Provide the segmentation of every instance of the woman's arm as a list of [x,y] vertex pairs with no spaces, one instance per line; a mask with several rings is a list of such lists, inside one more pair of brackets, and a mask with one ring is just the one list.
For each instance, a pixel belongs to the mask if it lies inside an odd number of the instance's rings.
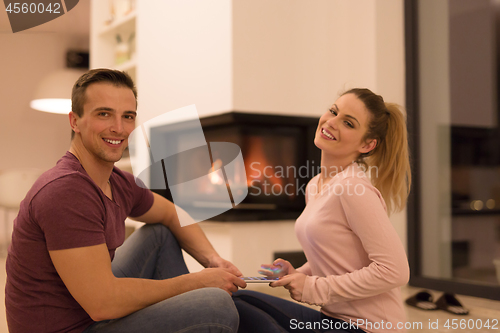
[[[321,306],[337,302],[342,302],[366,298],[383,293],[407,283],[409,276],[409,268],[404,248],[388,217],[378,191],[357,178],[347,178],[351,186],[359,183],[365,187],[365,191],[360,195],[349,195],[345,193],[339,197],[347,220],[348,226],[360,241],[362,248],[346,248],[345,251],[364,251],[369,260],[366,266],[342,275],[330,275],[325,277],[292,275],[272,284],[274,286],[282,285],[296,295],[300,293],[300,301]],[[332,253],[331,256],[342,256],[342,253]],[[303,290],[293,290],[301,287]]]
[[309,262],[306,262],[305,264],[300,267],[296,269],[296,273],[297,272],[307,275],[312,275],[312,272],[310,267]]

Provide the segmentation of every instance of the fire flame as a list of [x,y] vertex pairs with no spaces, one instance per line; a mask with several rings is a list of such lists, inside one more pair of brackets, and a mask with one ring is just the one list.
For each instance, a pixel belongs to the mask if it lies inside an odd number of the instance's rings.
[[[270,164],[267,159],[264,152],[264,143],[262,137],[249,137],[249,149],[248,153],[245,157],[245,168],[247,172],[247,184],[249,187],[256,184],[254,182],[262,182],[266,180],[273,185],[283,185],[283,179],[275,176],[273,172],[267,171],[266,173],[266,167],[269,168]],[[250,174],[249,170],[253,170]]]
[[219,170],[222,166],[222,161],[219,159],[218,159],[211,165],[213,166],[209,169],[209,173],[208,176],[212,184],[219,185],[224,184],[224,179],[216,172],[215,171]]

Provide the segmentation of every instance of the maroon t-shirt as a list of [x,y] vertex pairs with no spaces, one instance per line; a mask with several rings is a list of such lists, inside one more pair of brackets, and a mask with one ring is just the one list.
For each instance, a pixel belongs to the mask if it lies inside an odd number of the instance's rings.
[[125,237],[125,228],[124,221],[127,216],[139,216],[147,212],[153,204],[153,194],[148,190],[137,186],[133,175],[114,168],[110,178],[113,200],[109,199],[88,175],[76,157],[68,152],[58,162],[56,166],[43,174],[35,183],[21,203],[19,214],[14,222],[14,229],[6,263],[7,279],[5,293],[6,310],[8,326],[11,333],[26,332],[81,332],[93,322],[89,316],[70,294],[53,265],[48,251],[91,246],[106,243],[112,261],[117,247],[123,244]]

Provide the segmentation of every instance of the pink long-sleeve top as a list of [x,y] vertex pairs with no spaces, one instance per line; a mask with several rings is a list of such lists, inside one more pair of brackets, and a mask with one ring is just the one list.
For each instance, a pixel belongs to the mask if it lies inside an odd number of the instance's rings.
[[303,302],[321,306],[321,311],[328,316],[354,323],[358,323],[360,328],[368,332],[405,332],[406,316],[399,287],[407,283],[409,276],[409,267],[404,248],[388,217],[384,200],[379,192],[372,184],[361,167],[354,163],[331,179],[322,189],[318,189],[319,174],[310,181],[306,189],[306,207],[296,222],[295,230],[308,262],[297,270],[307,275],[302,297]]

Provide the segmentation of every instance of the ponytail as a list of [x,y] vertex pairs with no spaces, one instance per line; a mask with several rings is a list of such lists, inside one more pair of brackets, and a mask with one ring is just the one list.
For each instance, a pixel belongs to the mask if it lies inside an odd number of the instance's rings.
[[[369,174],[375,187],[380,191],[386,202],[388,213],[398,212],[404,209],[411,185],[411,174],[405,117],[397,104],[389,103],[385,103],[388,112],[387,129],[387,133],[385,137],[372,155],[367,158]],[[374,166],[377,168],[370,168],[370,166]]]
[[377,146],[370,152],[366,154],[361,154],[357,160],[358,164],[363,164],[373,184],[381,193],[386,203],[388,213],[398,212],[404,209],[409,194],[411,183],[411,173],[405,116],[400,106],[393,103],[385,103],[382,97],[373,93],[367,89],[352,89],[343,94],[351,93],[355,94],[365,105],[371,114],[371,119],[364,140],[377,139]]

